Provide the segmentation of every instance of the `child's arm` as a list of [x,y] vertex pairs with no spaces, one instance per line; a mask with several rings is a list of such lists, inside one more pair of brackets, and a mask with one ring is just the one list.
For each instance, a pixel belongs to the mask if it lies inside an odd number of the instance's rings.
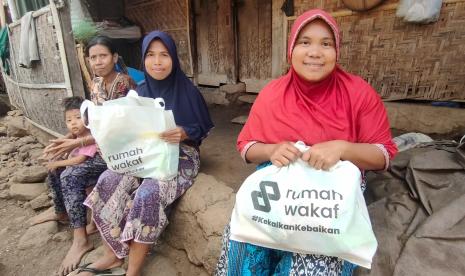
[[63,167],[75,165],[82,163],[87,159],[87,156],[83,155],[80,155],[64,160],[49,162],[46,166],[49,171],[53,171],[57,169],[59,167]]
[[44,156],[50,156],[50,159],[53,159],[66,153],[71,151],[75,148],[81,146],[81,147],[89,145],[95,144],[95,140],[90,133],[89,135],[79,138],[62,138],[51,140],[52,144],[48,146],[44,149]]

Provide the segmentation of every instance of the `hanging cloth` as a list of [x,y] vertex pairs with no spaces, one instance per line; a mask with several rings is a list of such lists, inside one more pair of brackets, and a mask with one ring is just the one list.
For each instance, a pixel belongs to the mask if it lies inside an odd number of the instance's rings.
[[37,41],[37,37],[34,19],[31,12],[27,12],[21,19],[21,33],[20,38],[19,61],[19,67],[31,68],[33,61],[39,61],[39,53]]
[[9,64],[8,60],[10,56],[9,49],[9,42],[8,31],[7,27],[5,27],[0,30],[0,59],[1,59],[4,72],[9,75]]

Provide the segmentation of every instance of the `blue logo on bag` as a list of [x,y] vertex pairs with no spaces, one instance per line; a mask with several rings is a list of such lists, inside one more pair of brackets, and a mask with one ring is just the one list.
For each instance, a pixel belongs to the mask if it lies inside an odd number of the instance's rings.
[[[269,212],[271,209],[270,200],[272,200],[276,201],[280,199],[280,193],[277,182],[267,181],[263,181],[259,183],[260,191],[252,191],[251,195],[254,208],[259,211],[265,212]],[[272,193],[267,193],[266,188],[266,187],[270,187],[274,190],[273,191]],[[264,199],[263,200],[264,205],[260,204],[259,199],[260,198]]]

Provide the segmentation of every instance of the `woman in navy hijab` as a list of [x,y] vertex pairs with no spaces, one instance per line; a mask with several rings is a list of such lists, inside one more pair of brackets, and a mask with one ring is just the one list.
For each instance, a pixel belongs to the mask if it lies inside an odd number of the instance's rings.
[[125,275],[132,276],[140,275],[143,261],[150,247],[158,238],[168,222],[165,209],[188,189],[192,184],[200,166],[199,153],[199,147],[202,141],[213,127],[206,104],[199,91],[184,74],[180,67],[175,44],[172,38],[164,32],[154,31],[147,35],[144,39],[142,48],[145,80],[136,90],[140,96],[153,98],[162,97],[166,104],[165,108],[173,111],[177,128],[161,133],[160,138],[170,143],[180,143],[180,152],[178,176],[171,180],[165,181],[153,179],[139,179],[121,174],[108,170],[103,173],[94,189],[84,203],[93,210],[93,218],[105,242],[105,253],[103,257],[94,263],[80,269],[79,275],[97,274],[102,270],[110,269],[121,265],[125,257],[129,256],[128,269]]

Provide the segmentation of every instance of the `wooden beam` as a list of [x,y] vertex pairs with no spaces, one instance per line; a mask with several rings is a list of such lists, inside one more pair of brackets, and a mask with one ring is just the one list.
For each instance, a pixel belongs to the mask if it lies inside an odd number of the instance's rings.
[[58,7],[59,12],[60,26],[61,30],[64,49],[65,54],[68,67],[68,72],[70,80],[70,84],[73,96],[79,96],[84,98],[85,96],[83,81],[78,59],[75,40],[72,31],[71,20],[70,7],[67,0],[67,2],[62,2],[62,8]]
[[[36,18],[40,16],[49,12],[50,10],[50,6],[46,6],[38,10],[33,12],[32,14],[33,18]],[[12,28],[18,25],[20,25],[21,21],[22,20],[18,20],[14,22],[8,25],[10,26],[8,27]]]
[[2,0],[0,0],[0,25],[3,29],[4,26],[6,26],[6,19],[5,10],[4,1]]
[[62,30],[59,17],[57,8],[55,4],[54,0],[49,0],[52,16],[55,27],[59,49],[61,62],[62,64],[65,82],[67,92],[67,96],[69,97],[73,96],[73,92],[72,90],[68,63],[64,43]]
[[8,80],[10,82],[16,85],[16,86],[31,89],[66,89],[66,87],[65,83],[53,83],[41,84],[33,83],[35,84],[21,83],[16,81],[12,79],[9,75],[5,74],[4,73],[4,78]]
[[61,138],[65,136],[64,135],[47,128],[35,122],[29,118],[27,117],[25,117],[28,122],[29,122],[36,127],[40,129],[57,138]]
[[192,47],[191,42],[191,20],[190,16],[191,14],[191,10],[190,6],[191,6],[190,0],[186,0],[186,13],[187,37],[188,51],[190,66],[190,76],[192,77],[194,76],[193,63]]

